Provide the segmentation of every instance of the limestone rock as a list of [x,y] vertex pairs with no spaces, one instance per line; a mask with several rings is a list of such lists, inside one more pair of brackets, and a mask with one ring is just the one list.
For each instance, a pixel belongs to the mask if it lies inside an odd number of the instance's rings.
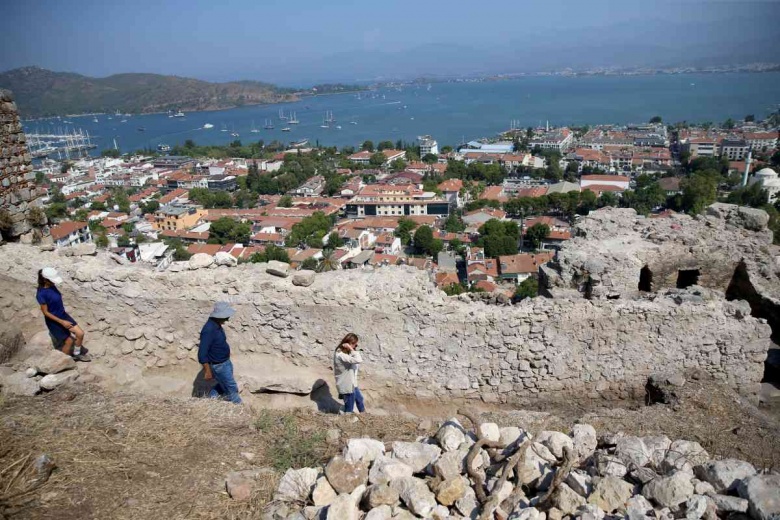
[[330,505],[334,501],[337,496],[336,492],[324,476],[318,478],[312,492],[312,501],[315,506],[322,507]]
[[[457,451],[446,452],[439,456],[433,465],[434,474],[446,480],[455,478],[466,473],[466,459],[468,452],[465,448]],[[481,459],[477,456],[475,462]]]
[[706,463],[710,457],[709,455],[698,442],[682,440],[677,440],[671,444],[669,451],[661,464],[662,470],[668,473],[675,471],[682,470],[692,473],[695,466]]
[[389,485],[398,491],[401,499],[408,509],[413,513],[421,517],[426,517],[431,515],[437,505],[435,497],[423,480],[413,477],[406,477],[391,481]]
[[574,450],[573,440],[568,436],[560,432],[554,431],[542,431],[536,436],[535,441],[547,447],[554,456],[560,460],[563,456],[563,451],[566,446]]
[[53,374],[49,374],[43,377],[40,381],[40,387],[45,390],[53,390],[60,386],[74,381],[79,377],[79,373],[73,369],[69,371]]
[[707,495],[713,502],[716,508],[719,513],[729,513],[734,512],[747,513],[749,504],[747,499],[726,495],[713,493],[708,495]]
[[739,496],[748,500],[750,515],[756,520],[769,520],[780,515],[780,475],[776,474],[768,475],[755,475],[747,478],[739,483],[737,488]]
[[373,462],[369,472],[369,482],[372,484],[378,484],[385,483],[398,478],[411,477],[413,473],[412,468],[399,460],[381,455]]
[[290,267],[288,263],[272,260],[268,262],[266,272],[272,275],[285,278],[289,275],[289,269]]
[[496,442],[500,440],[500,430],[497,424],[488,422],[480,424],[480,431],[482,435],[489,440]]
[[345,493],[350,493],[359,486],[364,485],[368,482],[368,469],[369,463],[360,461],[354,462],[347,461],[343,456],[334,456],[325,467],[325,474],[329,482],[335,491],[340,494]]
[[221,251],[214,254],[214,263],[219,266],[235,267],[238,263],[238,259],[228,252]]
[[471,487],[467,487],[464,497],[456,501],[455,508],[465,517],[471,519],[476,519],[479,512],[479,504],[476,498],[475,492]]
[[610,476],[623,477],[628,473],[628,469],[625,463],[618,457],[600,451],[596,452],[595,465],[598,474],[603,477]]
[[2,384],[2,391],[3,395],[20,396],[32,396],[37,394],[40,390],[40,383],[34,379],[28,378],[23,372],[18,372],[0,379],[0,384]]
[[652,505],[643,495],[635,495],[626,501],[626,516],[627,520],[645,520],[650,518],[654,518],[654,510]]
[[440,483],[436,488],[435,492],[437,501],[441,504],[446,506],[450,506],[465,496],[466,489],[469,485],[467,481],[464,477],[459,476],[453,479],[445,480]]
[[280,480],[277,490],[274,496],[274,500],[292,502],[299,502],[304,503],[308,498],[321,473],[319,469],[311,468],[302,468],[300,469],[288,469]]
[[252,393],[286,393],[298,395],[308,395],[326,383],[322,380],[314,381],[308,378],[302,376],[296,372],[289,374],[268,373],[255,376],[243,377],[245,388]]
[[315,271],[309,270],[300,270],[293,275],[292,281],[293,285],[307,287],[311,286],[314,283],[316,274]]
[[437,459],[441,452],[439,447],[431,444],[427,444],[412,442],[406,442],[396,441],[392,443],[392,456],[412,468],[413,473],[423,472],[427,468]]
[[589,497],[593,490],[592,479],[584,470],[575,469],[570,472],[565,481],[573,490],[585,498]]
[[54,374],[75,368],[76,367],[76,363],[73,358],[57,350],[52,349],[43,356],[35,360],[34,363],[40,373],[47,374]]
[[702,480],[711,483],[717,493],[729,492],[735,490],[740,481],[756,474],[756,470],[749,462],[733,459],[725,459],[723,460],[711,461],[695,467],[694,471],[697,477]]
[[625,436],[618,439],[615,451],[615,455],[628,465],[633,464],[638,467],[642,467],[646,465],[650,462],[651,458],[642,439],[634,436]]
[[458,423],[451,420],[443,425],[437,432],[435,437],[444,452],[449,452],[457,450],[460,445],[465,442],[466,437],[462,426]]
[[529,507],[518,510],[516,510],[509,516],[508,520],[545,520],[546,516],[545,513],[540,511],[534,507]]
[[572,435],[574,447],[581,460],[590,456],[595,450],[597,446],[597,435],[594,427],[588,424],[575,424],[572,428]]
[[586,503],[585,499],[574,491],[566,484],[562,483],[553,494],[551,503],[565,515],[573,515],[579,507],[585,505]]
[[226,479],[226,488],[231,498],[240,501],[248,501],[251,497],[254,485],[254,481],[250,478],[240,472],[231,472]]
[[399,502],[400,498],[398,490],[391,487],[386,483],[381,484],[375,484],[368,487],[364,496],[364,501],[369,508],[372,509],[383,505],[392,506],[396,505]]
[[500,436],[499,441],[509,448],[513,448],[525,441],[528,437],[527,433],[520,428],[512,426],[508,427],[500,427]]
[[359,507],[360,501],[365,490],[365,486],[360,485],[356,489],[350,493],[340,494],[331,504],[328,508],[326,520],[360,520],[361,514]]
[[685,506],[686,513],[685,518],[688,520],[698,520],[703,517],[706,512],[708,505],[707,499],[701,495],[694,495],[686,501]]
[[628,499],[632,497],[634,490],[633,485],[619,478],[612,476],[607,476],[599,481],[594,488],[593,492],[588,499],[588,502],[597,506],[606,512],[609,513],[624,509]]
[[349,439],[343,453],[344,458],[350,462],[362,461],[367,462],[371,462],[381,456],[385,453],[385,447],[383,442],[368,438],[356,438],[354,439]]
[[65,249],[67,251],[66,256],[74,256],[78,257],[83,256],[92,256],[96,255],[97,251],[97,246],[93,243],[83,243],[72,246]]
[[691,475],[684,471],[679,471],[668,477],[664,477],[651,481],[643,487],[643,495],[647,498],[654,501],[660,506],[672,508],[684,502],[694,494],[694,487],[691,481]]
[[214,262],[214,257],[205,253],[196,253],[189,259],[188,268],[191,270],[196,270],[206,268],[211,266]]
[[381,505],[383,506],[376,507],[370,510],[362,520],[390,520],[392,516],[392,508],[388,505]]

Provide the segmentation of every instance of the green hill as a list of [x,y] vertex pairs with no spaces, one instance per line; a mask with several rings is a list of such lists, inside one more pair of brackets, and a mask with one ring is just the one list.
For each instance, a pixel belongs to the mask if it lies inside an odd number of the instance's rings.
[[293,90],[255,81],[212,83],[189,78],[140,73],[117,74],[103,78],[94,78],[72,73],[51,71],[35,67],[24,67],[0,73],[0,87],[12,90],[22,117],[108,112],[139,113],[163,112],[169,110],[195,111],[223,109],[246,105],[292,101],[298,99]]

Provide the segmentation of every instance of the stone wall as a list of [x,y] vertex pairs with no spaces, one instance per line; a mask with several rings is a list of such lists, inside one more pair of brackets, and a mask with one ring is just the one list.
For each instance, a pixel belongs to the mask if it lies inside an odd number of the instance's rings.
[[238,312],[228,326],[232,345],[241,356],[273,355],[294,365],[329,367],[334,347],[347,331],[359,334],[367,361],[362,372],[366,382],[394,394],[414,393],[421,397],[447,396],[480,398],[489,401],[516,401],[543,393],[574,394],[580,397],[631,397],[643,388],[648,373],[700,369],[751,396],[756,395],[771,331],[764,321],[751,317],[747,303],[704,298],[678,303],[671,297],[658,297],[653,300],[563,300],[538,298],[508,307],[463,302],[439,292],[423,272],[405,267],[320,273],[311,287],[295,287],[289,279],[268,276],[259,264],[159,273],[136,266],[120,266],[102,254],[95,257],[65,257],[18,243],[0,247],[0,318],[23,327],[28,335],[44,327],[34,296],[36,270],[49,264],[58,267],[65,279],[62,288],[68,308],[88,333],[88,344],[98,358],[92,365],[138,367],[150,375],[161,369],[197,373],[195,347],[200,329],[215,299],[232,301]]
[[[27,149],[25,137],[16,107],[10,91],[0,89],[0,208],[4,209],[10,222],[4,223],[0,233],[5,233],[7,238],[13,239],[27,233],[33,228],[28,219],[28,208],[36,204],[40,196],[33,182],[24,178],[32,172],[31,157]],[[0,243],[4,237],[0,234]]]

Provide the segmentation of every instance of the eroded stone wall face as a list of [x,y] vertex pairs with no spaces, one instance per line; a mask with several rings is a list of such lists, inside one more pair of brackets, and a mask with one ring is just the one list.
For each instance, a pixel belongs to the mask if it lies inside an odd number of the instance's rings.
[[28,208],[40,197],[33,182],[24,178],[32,172],[32,160],[27,148],[25,137],[16,107],[10,91],[0,89],[0,207],[6,211],[11,222],[11,228],[0,230],[6,234],[6,238],[16,238],[30,231],[32,226],[27,219]]
[[434,397],[470,397],[492,401],[517,401],[542,394],[574,394],[580,397],[632,397],[641,392],[649,373],[701,369],[750,397],[755,395],[761,379],[771,331],[764,321],[751,317],[747,302],[713,299],[677,304],[671,297],[657,297],[653,301],[558,299],[535,298],[514,306],[499,307],[450,299],[433,286],[426,275],[410,267],[385,268],[375,271],[353,270],[319,274],[311,287],[294,287],[290,280],[267,275],[257,264],[158,274],[135,266],[118,266],[105,256],[72,258],[13,243],[0,249],[0,317],[24,327],[28,334],[44,328],[34,297],[35,270],[47,265],[56,265],[66,280],[62,287],[68,309],[88,333],[88,345],[100,364],[120,368],[124,364],[140,367],[151,374],[161,368],[196,374],[196,346],[200,329],[215,300],[230,300],[238,310],[228,326],[232,345],[238,352],[274,354],[297,364],[330,367],[334,347],[348,331],[359,334],[364,351],[366,379],[392,393]]

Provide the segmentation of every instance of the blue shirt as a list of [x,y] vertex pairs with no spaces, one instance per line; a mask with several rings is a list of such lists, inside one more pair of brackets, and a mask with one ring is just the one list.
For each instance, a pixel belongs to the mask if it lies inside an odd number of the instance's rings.
[[230,357],[230,348],[227,342],[224,329],[214,319],[209,319],[201,330],[200,339],[200,344],[198,354],[198,361],[202,364],[210,363],[217,364],[227,361]]
[[68,319],[68,315],[65,311],[61,294],[56,287],[46,287],[37,289],[36,298],[40,305],[47,305],[48,312],[61,319]]

